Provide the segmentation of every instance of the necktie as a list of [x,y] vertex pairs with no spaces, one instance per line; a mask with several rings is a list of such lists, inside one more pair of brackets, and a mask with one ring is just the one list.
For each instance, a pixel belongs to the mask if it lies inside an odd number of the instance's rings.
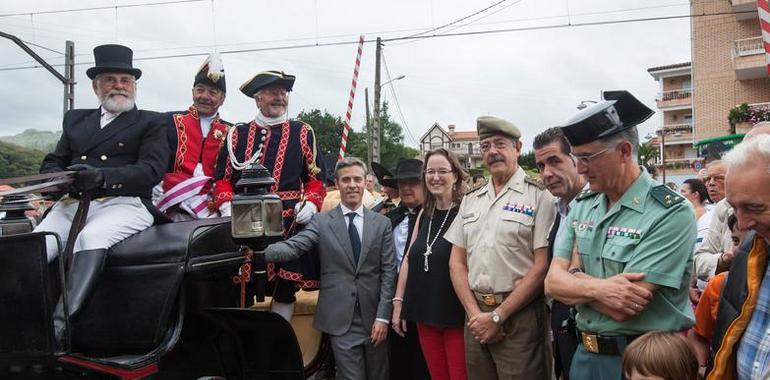
[[354,258],[356,264],[357,266],[360,254],[361,246],[361,241],[358,232],[354,223],[354,219],[357,214],[354,212],[350,212],[345,215],[349,218],[348,228],[348,232],[350,240]]

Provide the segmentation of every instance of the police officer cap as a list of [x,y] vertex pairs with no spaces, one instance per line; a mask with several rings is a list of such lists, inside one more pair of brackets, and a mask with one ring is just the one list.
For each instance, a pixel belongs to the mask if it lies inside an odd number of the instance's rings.
[[193,85],[202,84],[208,85],[226,92],[225,74],[222,62],[220,56],[215,53],[211,53],[203,63],[196,74]]
[[603,91],[603,100],[582,110],[561,124],[561,129],[571,145],[576,146],[586,144],[615,134],[635,126],[648,119],[654,112],[625,90],[617,91]]
[[512,123],[500,118],[492,116],[482,116],[477,118],[477,129],[480,141],[497,134],[501,134],[518,139],[521,137],[521,131]]
[[259,73],[253,77],[248,81],[241,85],[240,89],[242,93],[249,97],[254,97],[254,95],[262,89],[271,86],[277,86],[283,88],[287,91],[291,91],[296,78],[294,75],[287,74],[282,71],[271,70]]

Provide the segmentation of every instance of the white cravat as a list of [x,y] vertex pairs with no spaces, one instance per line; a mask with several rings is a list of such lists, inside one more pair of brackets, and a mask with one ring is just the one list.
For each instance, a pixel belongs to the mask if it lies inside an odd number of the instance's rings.
[[276,117],[272,118],[265,116],[259,109],[255,117],[255,120],[258,125],[265,127],[283,123],[288,119],[288,113],[284,113],[283,115]]

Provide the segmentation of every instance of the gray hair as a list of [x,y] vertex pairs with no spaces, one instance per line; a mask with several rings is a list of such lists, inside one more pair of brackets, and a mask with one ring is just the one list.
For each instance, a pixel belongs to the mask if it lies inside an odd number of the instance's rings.
[[361,167],[364,171],[364,175],[368,174],[367,166],[361,159],[354,157],[346,157],[336,163],[335,168],[335,176],[337,176],[340,170],[348,167],[357,166]]
[[636,126],[635,126],[612,135],[607,137],[602,140],[607,148],[612,148],[616,147],[620,143],[626,141],[630,143],[632,149],[631,154],[635,161],[638,156],[639,142],[639,138],[638,131]]
[[717,166],[724,165],[725,163],[721,160],[716,160],[712,161],[707,164],[706,165],[706,169],[708,169]]
[[723,156],[722,160],[727,167],[728,171],[739,168],[755,165],[763,165],[770,173],[770,135],[766,134],[762,134],[756,136],[737,145],[730,151]]

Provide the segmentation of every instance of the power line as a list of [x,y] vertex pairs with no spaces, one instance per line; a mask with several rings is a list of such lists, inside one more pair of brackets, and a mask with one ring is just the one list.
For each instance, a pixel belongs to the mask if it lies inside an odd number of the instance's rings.
[[[610,25],[656,21],[663,21],[681,19],[686,19],[754,13],[757,11],[744,11],[740,12],[720,12],[708,14],[663,16],[629,19],[613,20],[579,23],[565,23],[549,25],[483,30],[416,36],[405,36],[381,39],[384,42],[388,42],[448,37],[474,36],[478,35],[512,33],[517,32],[582,27]],[[314,43],[257,48],[228,50],[219,52],[222,54],[234,54],[254,52],[274,51],[321,47],[352,45],[357,44],[358,40],[347,40],[322,43]],[[163,55],[139,58],[134,58],[135,61],[141,61],[178,58],[206,56],[208,52],[197,52],[194,53]],[[0,71],[10,71],[37,68],[40,66],[26,66],[3,68]],[[376,39],[368,39],[364,43],[374,43]],[[93,64],[93,62],[82,62],[75,65]]]
[[401,120],[408,135],[415,144],[419,145],[419,143],[412,133],[404,116],[399,102],[396,93],[393,83],[395,81],[391,78],[384,52],[382,54],[381,52],[383,65],[385,69],[386,75],[388,77],[390,89],[394,99],[395,104],[400,116]]
[[88,11],[110,9],[131,8],[135,7],[163,5],[198,2],[206,1],[208,0],[172,0],[174,1],[156,2],[152,3],[132,4],[123,5],[105,6],[98,7],[78,8],[59,10],[39,11],[35,11],[19,13],[0,14],[0,17],[7,17],[45,14],[64,13]]
[[409,37],[414,37],[437,31],[444,28],[460,22],[486,11],[499,5],[509,0],[501,0],[495,3],[494,3],[487,7],[463,17],[440,26],[415,34]]

